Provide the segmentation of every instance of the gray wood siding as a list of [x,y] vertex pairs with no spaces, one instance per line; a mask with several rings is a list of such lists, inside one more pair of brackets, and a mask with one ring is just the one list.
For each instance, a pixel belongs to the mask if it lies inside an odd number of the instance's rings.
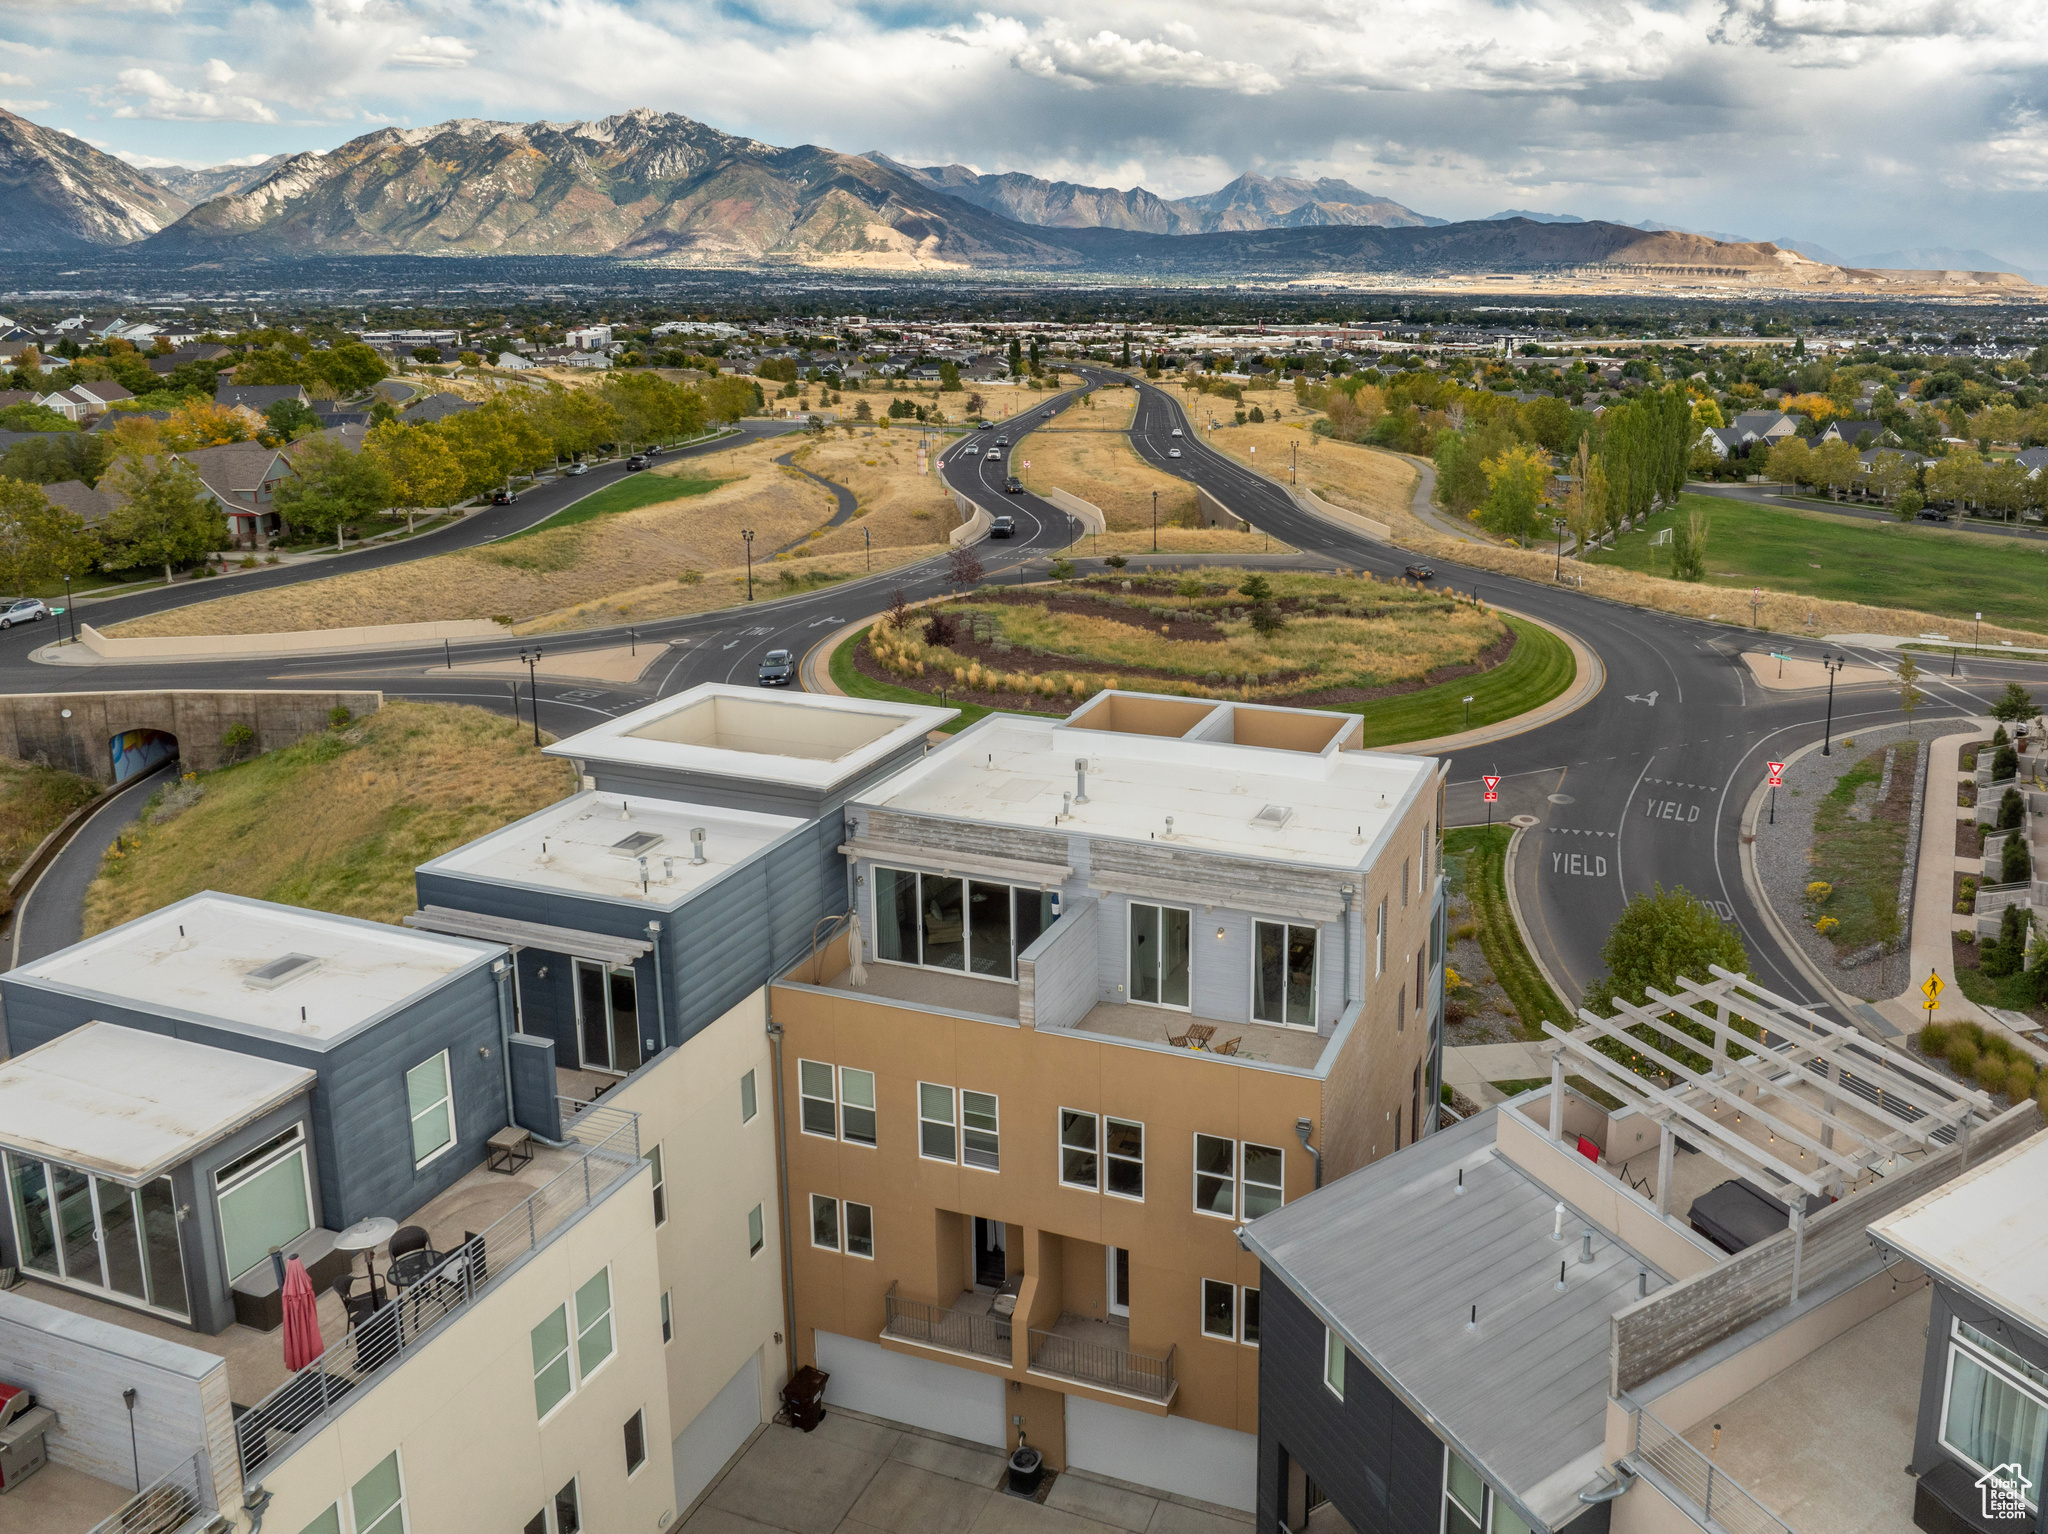
[[1160,842],[1129,842],[1101,839],[1090,842],[1090,867],[1095,882],[1107,889],[1122,889],[1141,895],[1182,891],[1182,900],[1317,920],[1332,920],[1342,912],[1341,885],[1362,883],[1356,870],[1308,869],[1289,864],[1223,856]]
[[1097,952],[1100,928],[1093,900],[1085,899],[1063,904],[1061,917],[1020,958],[1020,1022],[1043,1029],[1071,1029],[1096,1003]]
[[863,810],[867,836],[880,842],[940,849],[970,855],[1060,865],[1069,864],[1069,836],[1059,832],[954,820],[870,807]]

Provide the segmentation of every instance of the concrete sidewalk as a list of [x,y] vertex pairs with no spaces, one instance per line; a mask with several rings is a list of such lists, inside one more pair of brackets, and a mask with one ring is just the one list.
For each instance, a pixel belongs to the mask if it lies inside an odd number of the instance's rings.
[[1549,1079],[1552,1072],[1551,1045],[1525,1042],[1495,1044],[1445,1047],[1444,1054],[1444,1082],[1454,1090],[1484,1108],[1506,1100],[1507,1095],[1489,1084],[1499,1080]]

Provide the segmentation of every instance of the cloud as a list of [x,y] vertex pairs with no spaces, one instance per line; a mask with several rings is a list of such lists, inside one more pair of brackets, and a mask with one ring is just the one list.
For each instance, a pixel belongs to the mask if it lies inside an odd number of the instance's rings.
[[453,36],[432,36],[422,34],[412,43],[392,53],[389,62],[400,67],[426,69],[464,69],[476,55],[476,49]]
[[1084,88],[1106,85],[1194,88],[1263,95],[1280,89],[1277,80],[1261,66],[1207,57],[1200,52],[1151,39],[1128,37],[1106,28],[1078,41],[1054,34],[1034,41],[1018,51],[1014,59],[1019,70],[1048,79],[1059,79]]
[[[121,69],[117,78],[120,89],[143,100],[124,102],[115,109],[115,117],[194,121],[227,120],[266,123],[277,122],[276,114],[257,97],[192,90],[175,85],[155,70],[144,68]],[[234,72],[214,59],[206,70],[210,84],[225,85],[235,78]],[[225,70],[225,78],[214,78]]]
[[45,99],[26,99],[0,98],[0,108],[21,114],[46,110],[52,106],[52,102]]

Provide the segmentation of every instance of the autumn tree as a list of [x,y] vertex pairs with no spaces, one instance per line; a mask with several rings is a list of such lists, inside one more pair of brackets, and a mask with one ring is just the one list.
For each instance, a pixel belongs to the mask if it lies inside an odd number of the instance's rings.
[[89,563],[89,546],[81,517],[51,503],[39,487],[13,478],[0,478],[0,589],[21,593],[63,576],[81,574]]
[[379,455],[351,448],[333,439],[317,438],[304,442],[292,456],[293,474],[277,484],[272,502],[284,521],[298,531],[335,535],[337,551],[343,546],[343,530],[381,512],[392,503],[392,481]]
[[229,544],[225,517],[192,468],[168,453],[144,458],[125,458],[103,483],[123,504],[108,520],[107,532],[127,567],[161,565],[167,585],[173,578],[173,567],[193,562]]

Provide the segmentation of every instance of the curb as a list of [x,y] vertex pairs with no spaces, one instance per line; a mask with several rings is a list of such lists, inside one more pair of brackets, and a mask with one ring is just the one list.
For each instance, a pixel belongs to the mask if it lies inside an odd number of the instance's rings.
[[1604,665],[1596,654],[1573,634],[1554,624],[1513,609],[1489,604],[1493,611],[1505,613],[1554,634],[1565,643],[1575,659],[1576,677],[1564,693],[1524,713],[1474,730],[1411,742],[1395,743],[1374,749],[1412,754],[1441,753],[1506,739],[1552,723],[1586,705],[1604,688],[1606,677]]
[[1559,983],[1533,939],[1521,908],[1514,878],[1515,862],[1520,843],[1529,827],[1516,827],[1503,857],[1503,881],[1511,916],[1521,936],[1525,948],[1539,972],[1563,1005],[1571,1010],[1569,1017],[1557,1019],[1558,1026],[1568,1029],[1576,1027],[1578,1022],[1576,1009],[1569,999],[1573,992]]

